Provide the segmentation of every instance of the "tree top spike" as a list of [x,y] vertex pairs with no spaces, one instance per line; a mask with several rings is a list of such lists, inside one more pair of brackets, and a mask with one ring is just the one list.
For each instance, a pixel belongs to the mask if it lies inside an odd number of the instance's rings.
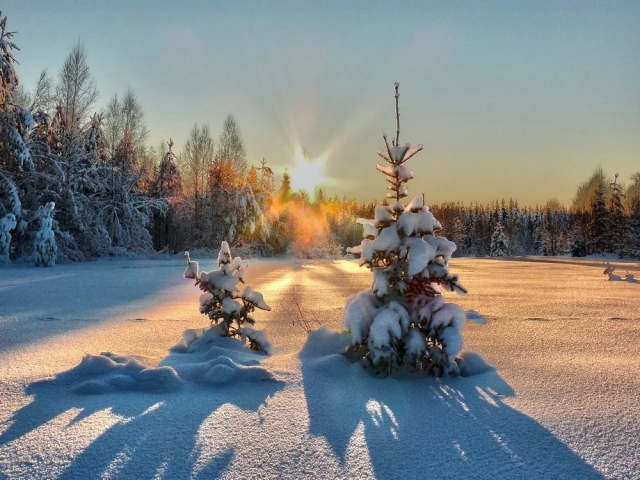
[[171,137],[168,143],[167,142],[169,149],[169,153],[170,151],[171,153],[172,147],[174,144],[173,140],[172,139]]

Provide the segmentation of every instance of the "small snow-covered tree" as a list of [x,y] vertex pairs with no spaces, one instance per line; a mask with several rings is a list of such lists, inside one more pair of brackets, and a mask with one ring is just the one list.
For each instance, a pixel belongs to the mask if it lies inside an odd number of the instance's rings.
[[0,167],[7,166],[15,168],[15,164],[19,169],[32,170],[34,166],[31,152],[27,145],[29,133],[35,126],[31,113],[18,105],[15,98],[19,84],[19,78],[14,68],[15,59],[12,50],[20,50],[12,40],[15,33],[6,30],[7,17],[0,12]]
[[271,346],[264,331],[254,329],[255,319],[250,315],[257,309],[268,311],[272,310],[265,302],[262,294],[254,290],[246,284],[241,290],[238,284],[245,284],[245,274],[248,264],[239,257],[232,258],[228,243],[223,241],[218,256],[218,268],[208,272],[200,272],[198,263],[190,259],[189,252],[185,252],[187,259],[187,267],[184,273],[185,278],[195,280],[195,284],[204,292],[200,298],[200,312],[208,317],[215,325],[217,336],[235,337],[239,338],[244,342],[249,341],[249,346],[253,349],[271,353]]
[[36,235],[34,242],[34,262],[36,266],[50,267],[55,265],[57,249],[54,233],[52,229],[53,219],[53,214],[55,206],[55,202],[49,202],[39,209],[38,216],[40,223],[40,228]]
[[16,218],[13,213],[9,213],[0,218],[0,265],[10,262],[10,256],[11,232],[16,226]]
[[415,197],[406,207],[401,199],[408,195],[406,184],[414,176],[405,163],[422,149],[422,145],[399,144],[398,82],[395,87],[397,130],[395,139],[390,146],[384,133],[386,148],[377,152],[388,164],[375,167],[386,176],[390,206],[375,207],[374,219],[358,219],[364,228],[364,239],[359,246],[349,249],[350,253],[360,254],[360,264],[368,267],[373,273],[372,288],[348,298],[342,324],[351,336],[351,353],[376,375],[388,376],[402,366],[424,371],[432,375],[458,375],[460,370],[455,360],[462,347],[462,329],[466,321],[466,313],[456,304],[445,304],[442,289],[466,295],[467,291],[460,283],[458,276],[450,274],[448,264],[456,245],[444,237],[436,236],[435,232],[441,227],[420,196]]
[[501,223],[497,223],[491,238],[490,253],[490,257],[506,257],[509,255],[508,251],[509,251],[506,240],[503,228]]

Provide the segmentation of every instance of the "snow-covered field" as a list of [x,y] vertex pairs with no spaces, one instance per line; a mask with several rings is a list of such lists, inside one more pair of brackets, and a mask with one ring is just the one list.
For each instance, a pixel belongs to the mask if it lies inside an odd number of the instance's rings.
[[[174,259],[150,261],[106,261],[58,266],[50,270],[14,265],[0,269],[0,478],[126,478],[130,479],[167,478],[640,478],[640,284],[606,281],[601,262],[453,259],[451,268],[471,292],[467,297],[448,296],[464,308],[477,310],[489,320],[485,326],[469,323],[465,330],[465,350],[478,353],[497,369],[466,378],[376,379],[335,353],[345,339],[324,328],[308,335],[296,320],[290,301],[295,296],[306,315],[339,332],[345,298],[369,286],[370,272],[346,261],[293,262],[285,260],[252,262],[247,283],[264,294],[273,311],[257,313],[257,327],[266,329],[276,352],[266,359],[228,350],[229,357],[266,373],[246,381],[215,384],[188,383],[165,393],[108,389],[92,394],[75,393],[81,380],[73,372],[53,377],[78,365],[85,354],[107,352],[137,356],[143,366],[158,363],[180,367],[181,356],[167,353],[186,329],[206,326],[207,320],[197,310],[199,291],[182,276],[184,261]],[[206,270],[213,262],[202,262]]]

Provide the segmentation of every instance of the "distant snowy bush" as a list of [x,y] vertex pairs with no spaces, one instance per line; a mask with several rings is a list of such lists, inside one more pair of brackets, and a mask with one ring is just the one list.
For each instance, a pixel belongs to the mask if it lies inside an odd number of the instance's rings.
[[218,268],[208,272],[200,272],[198,263],[190,260],[189,252],[185,252],[187,259],[187,266],[183,277],[195,280],[195,284],[204,292],[200,298],[200,312],[206,315],[216,325],[209,328],[207,332],[202,332],[202,338],[217,337],[235,337],[247,342],[252,349],[261,351],[270,354],[272,349],[264,331],[256,330],[252,327],[256,322],[251,315],[256,309],[270,311],[271,309],[265,302],[262,295],[247,285],[240,289],[238,283],[244,284],[245,274],[248,264],[239,257],[232,258],[228,243],[223,241],[218,256]]
[[11,231],[16,228],[16,218],[13,213],[9,213],[0,219],[0,265],[4,263],[9,263],[11,238]]
[[[376,206],[373,219],[358,219],[364,230],[364,239],[359,246],[348,249],[348,253],[360,254],[360,264],[368,267],[373,273],[372,288],[348,298],[344,313],[343,326],[351,335],[350,355],[360,359],[364,365],[378,375],[385,376],[392,374],[401,367],[422,371],[432,375],[460,375],[460,370],[455,358],[463,346],[462,329],[468,317],[462,308],[454,304],[446,304],[441,289],[466,295],[467,291],[460,283],[458,276],[449,273],[448,263],[456,247],[455,243],[434,234],[441,226],[420,197],[415,197],[407,206],[400,200],[408,195],[406,184],[413,176],[413,172],[404,164],[421,150],[422,146],[399,145],[398,83],[396,86],[396,109],[398,124],[396,139],[389,145],[385,134],[386,149],[377,152],[388,164],[375,167],[385,175],[388,184],[390,205]],[[472,317],[474,321],[484,322],[480,317]]]
[[33,256],[35,265],[38,266],[50,267],[55,265],[57,254],[57,248],[54,233],[52,229],[53,219],[53,213],[55,206],[55,202],[49,202],[39,210],[38,215],[40,222],[40,228],[36,235],[34,242],[34,252]]

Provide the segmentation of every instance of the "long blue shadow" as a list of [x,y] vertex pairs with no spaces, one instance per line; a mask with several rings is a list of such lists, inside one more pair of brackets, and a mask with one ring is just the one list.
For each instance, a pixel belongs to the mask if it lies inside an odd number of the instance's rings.
[[181,276],[185,266],[175,259],[167,260],[114,260],[60,265],[50,269],[44,269],[22,265],[11,265],[0,268],[0,350],[4,350],[108,321],[107,315],[111,317],[127,304],[148,298],[162,289],[184,284],[186,280]]
[[111,426],[78,455],[57,479],[82,480],[101,477],[107,471],[114,478],[134,480],[152,478],[161,473],[162,478],[180,479],[195,478],[217,478],[224,474],[233,460],[235,453],[234,448],[229,448],[210,460],[194,475],[194,466],[200,453],[196,445],[198,431],[204,420],[224,404],[232,404],[245,411],[257,411],[266,401],[285,385],[281,382],[267,381],[248,384],[228,385],[217,388],[186,384],[181,391],[170,393],[121,392],[105,395],[79,395],[70,392],[77,379],[63,373],[56,378],[32,383],[26,388],[26,393],[33,396],[33,401],[18,411],[8,420],[11,424],[0,437],[0,446],[21,437],[38,428],[69,409],[76,408],[82,410],[72,422],[77,422],[101,410],[108,409],[126,419]]
[[508,406],[503,399],[515,394],[495,371],[465,378],[444,379],[424,378],[397,379],[372,377],[357,364],[351,364],[339,351],[340,340],[321,329],[312,333],[300,354],[304,388],[310,420],[310,433],[325,438],[341,461],[345,463],[347,447],[356,429],[362,422],[371,463],[376,477],[382,479],[409,478],[502,478],[507,479],[528,478],[603,478],[603,476],[535,420]]

